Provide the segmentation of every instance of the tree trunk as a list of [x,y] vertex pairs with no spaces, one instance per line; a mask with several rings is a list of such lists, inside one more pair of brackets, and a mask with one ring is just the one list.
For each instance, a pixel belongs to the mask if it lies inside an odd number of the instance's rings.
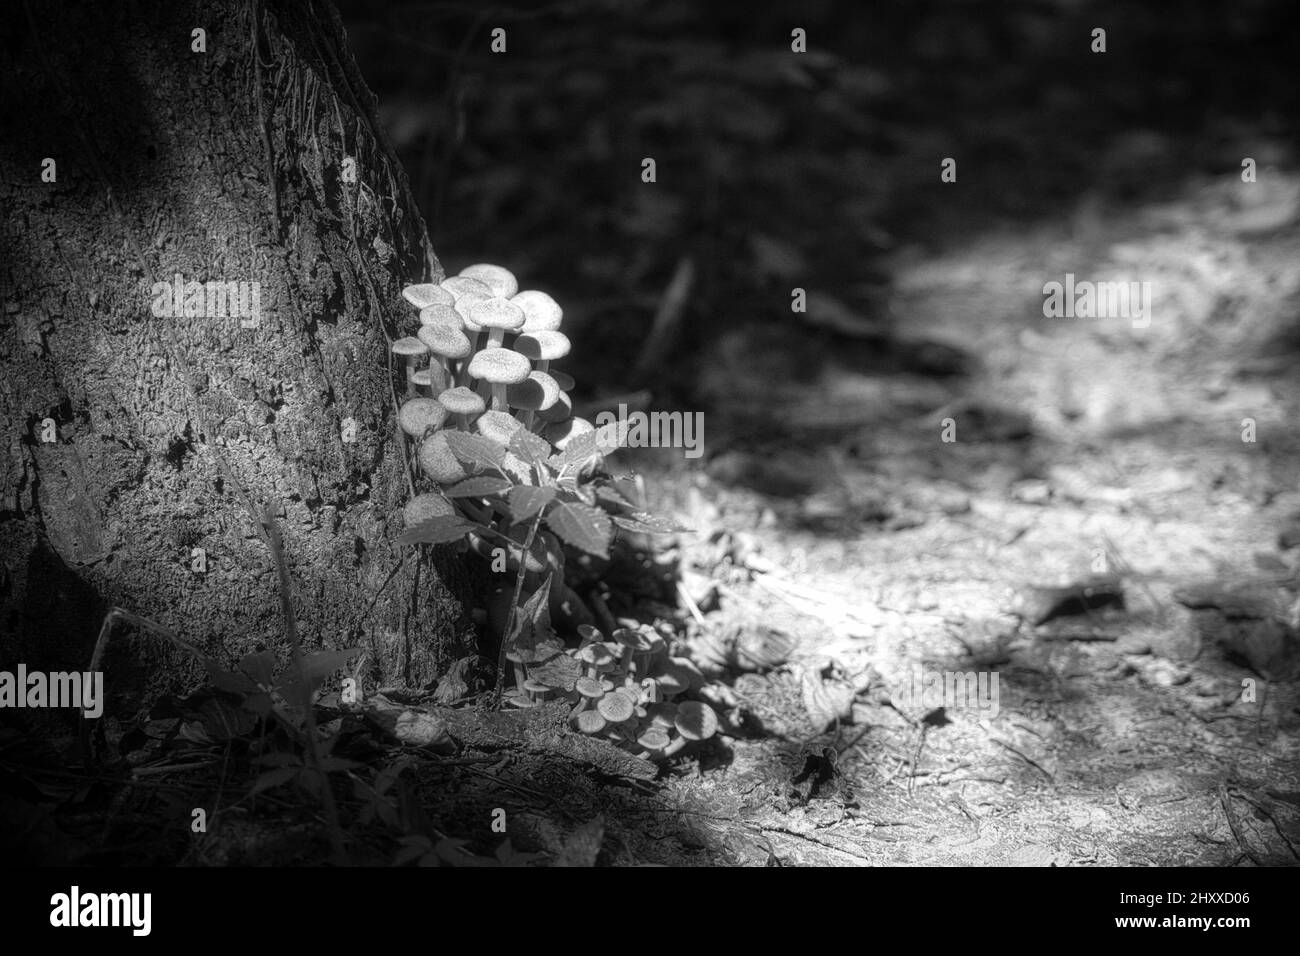
[[[165,626],[205,652],[228,658],[259,646],[283,650],[285,626],[263,507],[269,506],[283,540],[298,628],[307,646],[366,648],[365,674],[372,683],[426,685],[451,660],[473,651],[473,630],[457,597],[465,587],[456,562],[393,546],[410,487],[409,446],[397,433],[394,390],[402,384],[387,345],[419,324],[399,293],[405,283],[443,277],[407,184],[376,118],[375,100],[359,77],[335,9],[325,0],[217,0],[199,5],[142,0],[124,3],[27,2],[1,25],[0,201],[6,212],[0,242],[0,441],[7,446],[0,472],[0,665],[84,670],[105,612],[116,605]],[[128,717],[163,692],[189,687],[198,672],[192,657],[151,632],[124,630],[108,668],[109,712]]]

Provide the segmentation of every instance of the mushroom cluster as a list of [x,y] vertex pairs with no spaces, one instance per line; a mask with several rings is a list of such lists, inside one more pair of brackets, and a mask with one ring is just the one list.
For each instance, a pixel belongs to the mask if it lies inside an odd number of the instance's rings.
[[527,676],[524,660],[519,654],[507,653],[515,671],[515,687],[505,693],[506,702],[517,707],[531,707],[548,700],[563,699],[573,704],[570,726],[584,734],[597,735],[644,758],[659,761],[671,758],[691,742],[709,739],[718,731],[718,718],[709,704],[680,698],[704,685],[705,677],[687,658],[670,656],[666,640],[652,628],[643,625],[614,629],[608,641],[597,628],[587,625],[579,627],[580,646],[564,651],[577,667],[546,669],[545,674],[568,674],[568,678],[553,677],[554,684]]
[[[515,276],[504,267],[478,263],[439,283],[420,283],[403,288],[403,297],[420,311],[418,333],[397,339],[390,348],[405,366],[406,400],[398,414],[404,430],[420,443],[418,459],[423,470],[441,485],[465,477],[436,434],[442,427],[507,439],[519,427],[540,435],[561,451],[575,436],[594,430],[587,420],[573,417],[569,395],[574,379],[550,365],[569,354],[571,343],[560,329],[563,311],[551,296],[539,290],[519,290]],[[428,411],[431,404],[441,407],[441,418]]]

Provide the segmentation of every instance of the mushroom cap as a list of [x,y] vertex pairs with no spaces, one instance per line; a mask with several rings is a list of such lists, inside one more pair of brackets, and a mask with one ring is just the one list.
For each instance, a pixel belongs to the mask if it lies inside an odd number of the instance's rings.
[[418,387],[427,388],[436,393],[441,391],[447,387],[447,380],[445,371],[439,363],[429,367],[412,372],[411,381]]
[[677,710],[677,704],[670,702],[658,702],[650,705],[647,709],[647,715],[653,725],[666,729],[674,727]]
[[399,410],[399,424],[403,431],[415,438],[419,438],[429,431],[441,428],[448,415],[447,409],[434,399],[417,397],[406,400]]
[[525,290],[517,293],[510,300],[524,311],[525,319],[523,327],[524,332],[558,330],[561,324],[563,313],[561,308],[551,296],[539,290]]
[[545,372],[533,371],[524,381],[507,387],[507,403],[513,408],[534,411],[549,408],[557,402],[561,393],[553,378]]
[[486,407],[484,400],[469,388],[459,386],[444,390],[439,395],[437,400],[450,412],[456,414],[476,415],[482,413]]
[[606,719],[596,710],[585,710],[577,715],[576,722],[578,730],[585,734],[597,734],[605,728],[607,723]]
[[597,704],[597,709],[602,716],[611,723],[619,723],[630,718],[633,714],[635,705],[627,696],[616,690],[605,695]]
[[688,740],[703,740],[712,737],[718,729],[718,719],[712,708],[705,704],[694,701],[687,701],[678,704],[674,725],[680,734]]
[[589,624],[582,624],[577,627],[578,633],[586,642],[603,641],[603,635],[599,629]]
[[547,371],[554,379],[561,390],[566,392],[571,391],[575,387],[576,383],[572,376],[564,372],[553,367],[549,367]]
[[677,695],[689,690],[692,684],[691,674],[688,670],[670,661],[659,665],[656,670],[660,691],[665,695]]
[[403,513],[405,527],[410,528],[422,521],[437,517],[454,515],[455,511],[453,506],[440,495],[432,493],[423,493],[413,498],[404,506]]
[[440,304],[451,305],[454,299],[451,293],[437,284],[431,283],[420,283],[404,287],[401,294],[409,303],[422,310],[428,307]]
[[485,300],[489,296],[476,292],[467,292],[458,299],[454,307],[461,320],[462,325],[467,333],[477,333],[483,330],[470,316],[470,309],[476,302]]
[[416,337],[408,336],[395,340],[391,346],[391,351],[395,354],[405,357],[417,356],[425,354],[429,351],[428,347]]
[[421,444],[418,454],[418,461],[421,468],[429,477],[440,484],[451,484],[467,477],[467,473],[461,464],[448,447],[444,431],[437,431],[426,438]]
[[475,421],[475,428],[482,435],[502,445],[508,445],[515,432],[523,427],[519,421],[505,411],[486,411]]
[[619,644],[625,647],[630,647],[635,651],[649,650],[652,646],[646,636],[636,629],[628,628],[618,628],[611,635]]
[[467,276],[461,275],[444,279],[441,284],[441,288],[450,293],[457,302],[465,295],[476,293],[483,297],[487,297],[492,294],[488,286],[478,280]]
[[419,318],[422,325],[429,325],[433,324],[446,325],[458,330],[462,328],[463,323],[459,313],[455,309],[452,302],[439,303],[420,309]]
[[523,689],[534,693],[546,693],[552,690],[551,686],[541,681],[531,678],[524,680]]
[[569,354],[571,346],[569,339],[564,333],[557,331],[524,332],[514,341],[513,349],[530,359],[536,360],[549,361],[565,357]]
[[481,263],[468,266],[460,271],[460,277],[470,278],[483,284],[490,289],[493,296],[508,298],[514,295],[518,290],[518,283],[516,277],[508,270],[503,267],[491,264]]
[[472,322],[484,329],[493,329],[516,330],[524,325],[524,314],[522,310],[507,299],[498,297],[473,300],[467,307],[468,316]]
[[440,323],[422,325],[417,334],[420,341],[424,343],[433,354],[454,359],[462,359],[468,356],[472,350],[472,346],[467,336],[461,331]]
[[586,646],[579,651],[579,657],[585,662],[597,666],[609,663],[613,660],[614,656],[603,642],[596,642]]
[[663,728],[653,726],[648,729],[637,739],[637,743],[645,749],[652,752],[664,749],[669,745],[670,741],[668,734]]
[[476,379],[485,379],[494,384],[515,384],[527,378],[532,367],[526,358],[517,352],[503,348],[488,348],[476,353],[470,361],[468,367],[469,376]]
[[599,680],[587,677],[582,677],[577,680],[575,684],[575,688],[582,697],[590,699],[597,699],[602,698],[605,692]]
[[561,391],[556,402],[549,407],[538,411],[536,416],[543,421],[552,424],[566,421],[572,417],[572,401],[566,392]]
[[562,451],[576,438],[595,431],[595,427],[587,420],[577,417],[573,417],[561,422],[549,425],[545,430],[545,436],[554,446]]

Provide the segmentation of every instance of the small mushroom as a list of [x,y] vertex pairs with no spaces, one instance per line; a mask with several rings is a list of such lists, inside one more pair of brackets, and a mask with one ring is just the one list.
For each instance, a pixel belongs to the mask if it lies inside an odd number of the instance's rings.
[[404,432],[416,439],[422,438],[427,432],[441,428],[448,414],[447,409],[433,398],[417,397],[407,400],[400,408],[398,418],[400,426]]
[[504,348],[488,348],[474,355],[468,366],[468,376],[490,384],[492,400],[491,404],[492,410],[503,411],[506,406],[506,386],[520,382],[527,378],[531,370],[528,360],[518,353]]
[[593,626],[588,624],[582,624],[577,627],[577,631],[581,639],[580,649],[585,647],[594,642],[603,641],[603,635],[600,630]]
[[544,435],[551,444],[561,451],[565,450],[572,441],[581,436],[595,431],[595,427],[585,419],[574,417],[565,421],[548,426],[544,431]]
[[576,715],[575,721],[576,727],[581,733],[591,735],[597,734],[604,730],[607,724],[606,720],[597,710],[585,710]]
[[546,372],[532,371],[524,381],[508,387],[506,395],[507,402],[510,407],[519,410],[521,422],[526,429],[531,425],[534,412],[552,407],[559,399],[561,392],[554,379]]
[[541,424],[557,424],[569,420],[572,416],[573,408],[572,401],[567,392],[561,390],[556,402],[548,408],[537,412],[536,417]]
[[561,370],[552,367],[547,370],[553,378],[560,389],[565,392],[570,392],[575,387],[576,383],[572,376]]
[[418,396],[430,398],[440,393],[447,385],[447,372],[439,365],[435,364],[429,367],[419,369],[412,373],[411,380],[415,387]]
[[415,393],[415,385],[410,381],[419,357],[428,353],[429,348],[416,337],[407,336],[395,340],[391,346],[391,351],[402,359],[405,365],[405,375],[407,382],[407,394],[412,397]]
[[588,675],[594,679],[598,677],[601,668],[614,660],[614,656],[603,642],[593,642],[580,649],[578,656],[581,661],[587,665]]
[[565,334],[556,330],[522,333],[513,344],[514,350],[537,362],[537,370],[544,372],[548,370],[550,361],[565,357],[570,353],[571,342]]
[[619,660],[619,665],[628,676],[628,679],[632,678],[632,656],[640,650],[646,650],[650,647],[641,631],[634,631],[629,627],[621,627],[612,635],[622,649]]
[[674,726],[681,737],[664,751],[665,758],[675,755],[687,742],[708,739],[716,733],[718,728],[718,721],[715,713],[708,705],[693,701],[687,701],[678,705],[674,721]]
[[621,723],[633,716],[634,704],[629,698],[616,690],[605,695],[597,704],[597,709],[604,718],[611,723]]
[[438,401],[452,414],[456,416],[458,424],[463,428],[468,426],[469,422],[486,410],[486,405],[482,398],[470,389],[458,386],[444,390],[438,396]]
[[543,682],[531,678],[524,681],[523,688],[526,694],[534,701],[540,703],[545,701],[553,690],[549,685]]
[[420,446],[417,456],[418,463],[425,474],[441,485],[453,484],[467,477],[467,473],[459,461],[451,451],[447,443],[445,431],[437,431],[424,439]]
[[677,709],[677,705],[671,702],[660,702],[647,707],[647,715],[652,725],[666,729],[674,728]]
[[482,435],[501,445],[508,445],[515,432],[522,427],[519,422],[506,412],[486,411],[476,420],[475,429]]
[[423,493],[412,498],[403,508],[403,518],[405,528],[411,528],[423,521],[437,517],[455,515],[455,508],[440,495],[431,493]]
[[525,690],[525,684],[527,679],[524,664],[524,660],[518,649],[513,647],[506,651],[505,657],[513,666],[516,687],[522,694]]
[[538,290],[525,290],[517,293],[510,300],[524,312],[525,320],[522,331],[526,332],[559,330],[561,324],[563,313],[561,308],[551,296]]
[[486,349],[500,348],[504,341],[505,332],[518,330],[524,324],[524,313],[520,308],[504,298],[493,297],[474,301],[468,308],[468,314],[473,323],[488,332]]
[[598,701],[603,697],[605,692],[599,681],[593,678],[584,676],[579,678],[575,683],[575,690],[579,695],[579,699],[574,709],[575,714],[588,708],[593,701]]
[[503,267],[491,264],[481,263],[468,266],[460,271],[460,276],[478,281],[490,289],[492,295],[508,299],[518,291],[518,283],[516,277],[508,270]]
[[459,328],[453,328],[442,322],[422,325],[417,334],[418,338],[427,348],[448,375],[450,374],[450,359],[466,359],[470,354],[472,346],[467,336]]
[[402,295],[409,303],[421,310],[441,304],[450,305],[455,301],[453,296],[439,285],[431,283],[421,283],[407,286],[403,288]]
[[646,730],[637,739],[637,743],[646,751],[639,756],[650,759],[661,759],[662,753],[670,744],[670,739],[667,732],[661,728],[653,726]]

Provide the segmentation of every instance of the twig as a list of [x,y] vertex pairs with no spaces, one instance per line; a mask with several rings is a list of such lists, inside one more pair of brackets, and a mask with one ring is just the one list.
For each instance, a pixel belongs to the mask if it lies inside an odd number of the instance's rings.
[[658,309],[649,334],[642,348],[640,357],[633,370],[632,377],[637,380],[641,380],[651,373],[657,371],[673,344],[694,282],[695,269],[692,259],[683,256],[678,262]]
[[700,609],[695,601],[694,601],[684,583],[679,579],[676,584],[676,589],[679,597],[697,623],[701,626],[706,626],[706,621]]
[[1232,833],[1239,847],[1249,859],[1257,865],[1264,865],[1258,857],[1248,842],[1244,838],[1240,830],[1239,825],[1230,805],[1230,797],[1225,786],[1221,784],[1218,789],[1222,808]]
[[308,754],[313,768],[322,780],[321,792],[333,849],[340,863],[347,860],[338,814],[329,778],[323,769],[310,685],[300,643],[296,619],[291,600],[292,585],[283,551],[281,534],[269,505],[264,505],[262,520],[267,542],[277,569],[280,603],[293,661],[305,693],[304,707]]
[[514,638],[514,630],[518,615],[518,604],[522,591],[527,570],[526,563],[542,518],[543,511],[539,511],[534,518],[520,553],[518,570],[512,599],[498,653],[496,684],[494,699],[494,706],[499,706],[504,687],[506,654]]

